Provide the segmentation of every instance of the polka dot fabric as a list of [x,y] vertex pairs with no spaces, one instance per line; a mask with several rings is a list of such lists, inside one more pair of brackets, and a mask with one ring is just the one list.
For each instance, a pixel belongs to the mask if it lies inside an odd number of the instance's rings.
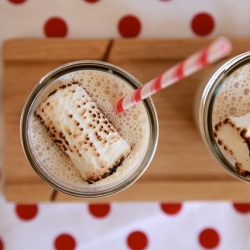
[[233,206],[237,212],[239,212],[241,214],[246,214],[250,213],[250,203],[234,203]]
[[111,205],[109,204],[90,204],[89,207],[89,211],[92,216],[98,218],[102,218],[107,217],[110,211],[110,209]]
[[147,247],[148,243],[148,239],[145,233],[144,233],[140,231],[134,231],[130,233],[127,238],[127,243],[129,248],[135,250],[145,249]]
[[21,4],[25,2],[27,0],[9,0],[10,3],[17,4]]
[[44,32],[46,37],[65,37],[67,34],[67,25],[65,21],[61,18],[57,17],[51,17],[50,19],[45,22],[44,28]]
[[[243,250],[250,249],[250,203],[229,201],[207,202],[182,201],[174,202],[164,201],[156,202],[143,202],[103,203],[89,203],[85,202],[73,203],[40,203],[36,204],[12,203],[6,201],[1,190],[0,195],[0,250],[34,249],[38,250],[51,249],[60,250],[87,249],[132,250],[136,249],[145,250],[163,250],[167,249],[204,250],[208,249],[223,250]],[[204,1],[196,0],[183,1],[177,0],[146,0],[142,2],[131,0],[111,1],[99,0],[81,0],[73,1],[61,0],[39,1],[29,0],[0,0],[0,43],[7,39],[15,37],[35,37],[52,39],[57,38],[118,38],[122,39],[137,38],[172,38],[193,37],[202,38],[222,35],[234,37],[241,36],[249,37],[249,17],[250,1],[216,1],[208,0]],[[0,166],[0,187],[3,187],[4,174],[2,161]],[[2,160],[3,148],[1,144],[0,151],[0,162]]]
[[54,246],[56,250],[74,250],[76,247],[76,242],[73,236],[72,236],[68,234],[61,234],[57,236],[54,243]]
[[[223,35],[230,36],[249,36],[249,30],[247,24],[248,18],[248,14],[247,10],[250,4],[246,1],[234,1],[230,3],[224,1],[205,1],[202,5],[199,0],[192,0],[188,2],[182,2],[179,0],[145,0],[143,5],[136,1],[130,0],[124,0],[120,3],[110,1],[98,0],[59,1],[55,0],[49,1],[41,1],[37,9],[33,0],[2,0],[0,4],[1,10],[1,18],[4,22],[0,22],[1,33],[0,38],[1,40],[16,36],[49,37],[63,37],[110,38],[175,37],[203,37]],[[32,22],[25,19],[25,16],[32,17]],[[222,9],[228,10],[223,12],[218,11]],[[5,28],[8,23],[8,29]],[[41,11],[45,9],[49,11]]]
[[36,217],[38,210],[38,206],[36,205],[21,204],[17,204],[16,207],[16,213],[19,219],[27,221],[32,220]]
[[1,239],[0,240],[0,250],[3,250],[4,249],[4,245]]
[[99,203],[89,204],[84,202],[78,203],[58,203],[54,204],[42,203],[38,204],[37,211],[35,214],[34,204],[24,205],[19,204],[28,216],[23,216],[27,219],[21,219],[17,212],[17,204],[7,203],[2,197],[0,200],[0,213],[1,217],[0,232],[0,249],[55,249],[59,250],[84,249],[92,250],[99,249],[133,249],[188,249],[192,250],[217,249],[221,250],[234,249],[249,249],[248,233],[250,230],[250,214],[246,212],[242,213],[235,209],[235,203],[231,202],[193,202],[171,203],[147,202],[125,203]]
[[129,15],[122,17],[119,21],[118,25],[118,29],[121,36],[125,38],[133,38],[138,36],[141,30],[141,23],[139,19],[136,16]]
[[178,214],[182,207],[182,204],[180,203],[162,203],[161,206],[161,210],[162,208],[163,212],[169,215],[173,215]]
[[211,228],[207,228],[203,230],[202,230],[199,235],[199,241],[201,246],[206,249],[213,249],[219,245],[220,237],[220,236],[217,231]]

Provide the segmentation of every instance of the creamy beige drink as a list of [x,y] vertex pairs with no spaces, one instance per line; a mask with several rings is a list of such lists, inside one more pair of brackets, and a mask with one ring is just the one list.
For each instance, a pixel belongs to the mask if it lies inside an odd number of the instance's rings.
[[[142,104],[138,104],[133,108],[121,114],[116,114],[113,109],[113,103],[119,98],[129,93],[131,89],[124,81],[108,73],[99,71],[89,70],[84,71],[79,71],[72,73],[66,75],[53,82],[43,95],[47,95],[55,88],[75,82],[79,82],[87,91],[92,98],[98,105],[120,134],[131,146],[132,150],[130,154],[114,174],[91,185],[100,185],[114,181],[123,177],[134,167],[138,166],[145,154],[149,143],[149,122],[146,111]],[[45,128],[44,128],[34,116],[31,116],[29,121],[31,130],[30,137],[34,150],[38,159],[45,168],[58,178],[66,182],[79,185],[89,185],[88,183],[83,181],[77,169],[73,164],[69,157],[60,150],[51,139]],[[41,100],[37,100],[37,104],[39,104]]]
[[213,117],[213,126],[219,122],[219,121],[223,120],[228,117],[233,116],[241,116],[250,111],[250,63],[239,68],[230,75],[224,82],[218,93],[214,103],[213,114],[212,119]]
[[250,171],[249,164],[250,160],[249,155],[248,141],[246,141],[244,130],[248,129],[250,125],[249,121],[246,115],[250,110],[250,63],[240,67],[236,70],[225,80],[216,97],[213,110],[213,127],[215,128],[214,133],[217,143],[223,154],[236,169],[238,173],[244,177],[250,177],[248,172]]
[[[35,161],[35,165],[40,167],[35,169],[39,175],[46,175],[45,180],[54,187],[62,191],[76,196],[91,197],[102,196],[119,191],[131,184],[143,173],[154,153],[157,140],[157,136],[154,132],[154,140],[152,143],[152,119],[149,114],[145,104],[141,103],[126,111],[120,114],[115,113],[113,107],[114,103],[120,98],[133,91],[133,87],[120,77],[113,73],[112,69],[105,71],[86,68],[88,69],[75,70],[62,75],[49,83],[37,97],[30,110],[27,121],[27,137],[28,143],[32,156],[31,164]],[[34,115],[34,111],[43,100],[55,89],[65,85],[72,84],[72,82],[77,82],[82,86],[112,124],[117,131],[129,144],[132,150],[128,156],[113,174],[91,184],[83,180],[79,171],[70,159],[54,142],[49,134]],[[108,156],[112,158],[112,154]]]
[[201,134],[208,149],[218,162],[222,166],[228,170],[232,174],[238,178],[249,182],[250,172],[250,141],[249,139],[250,117],[250,53],[249,52],[231,59],[218,69],[209,81],[203,92],[200,104],[199,117],[199,122]]

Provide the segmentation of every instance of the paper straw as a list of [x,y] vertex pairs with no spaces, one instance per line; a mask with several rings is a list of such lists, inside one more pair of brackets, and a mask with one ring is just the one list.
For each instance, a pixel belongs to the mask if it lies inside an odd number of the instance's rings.
[[122,98],[114,104],[114,110],[118,113],[122,112],[148,97],[168,86],[169,86],[190,75],[205,67],[206,65],[211,64],[220,59],[230,54],[232,50],[232,44],[227,38],[223,37],[219,37],[206,47],[190,56],[152,80],[144,85],[133,92]]

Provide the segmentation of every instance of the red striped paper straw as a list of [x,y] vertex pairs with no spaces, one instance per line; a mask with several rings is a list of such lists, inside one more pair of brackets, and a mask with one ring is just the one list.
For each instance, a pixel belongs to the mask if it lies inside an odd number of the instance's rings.
[[187,58],[160,75],[144,85],[139,88],[133,92],[122,98],[114,104],[114,110],[118,113],[122,112],[148,97],[161,90],[196,72],[204,67],[209,64],[211,64],[220,59],[230,54],[232,50],[232,44],[226,37],[220,37],[215,40],[209,45],[201,50],[193,54]]

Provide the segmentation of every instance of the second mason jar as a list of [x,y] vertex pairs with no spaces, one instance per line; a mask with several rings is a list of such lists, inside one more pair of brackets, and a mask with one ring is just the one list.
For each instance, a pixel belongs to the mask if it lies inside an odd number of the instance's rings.
[[250,52],[248,52],[237,56],[226,62],[215,72],[207,83],[202,92],[198,95],[196,103],[196,120],[203,140],[208,150],[217,163],[235,177],[246,182],[250,182],[250,178],[242,175],[237,171],[235,166],[236,162],[234,156],[227,150],[220,145],[219,144],[216,138],[215,125],[229,117],[236,117],[241,116],[250,111]]

